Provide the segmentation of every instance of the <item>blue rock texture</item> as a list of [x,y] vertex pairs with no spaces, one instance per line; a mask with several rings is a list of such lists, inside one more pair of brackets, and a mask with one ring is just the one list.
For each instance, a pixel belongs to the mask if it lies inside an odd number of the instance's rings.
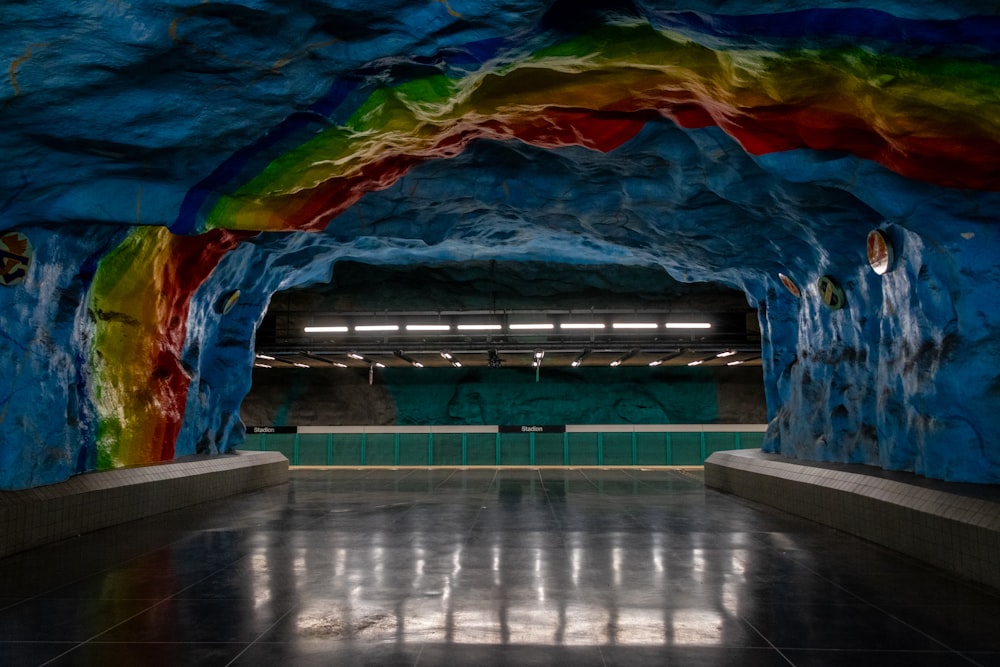
[[[857,462],[954,481],[1000,483],[1000,311],[995,307],[1000,280],[999,193],[914,181],[845,150],[749,151],[719,127],[682,128],[667,117],[655,117],[624,145],[605,153],[578,146],[543,148],[516,141],[479,140],[451,158],[424,162],[381,189],[371,191],[319,232],[261,232],[228,252],[190,301],[180,362],[190,381],[174,455],[227,451],[243,440],[240,405],[251,386],[254,336],[274,293],[329,280],[340,260],[399,265],[489,259],[591,265],[624,264],[660,267],[680,282],[717,282],[743,291],[760,312],[769,431],[765,449],[800,459]],[[9,2],[0,9],[0,54],[9,74],[0,86],[0,231],[17,230],[29,237],[36,251],[24,284],[0,288],[0,359],[7,371],[0,387],[0,489],[22,488],[55,482],[97,466],[99,385],[92,370],[110,351],[92,345],[100,314],[89,308],[92,280],[101,260],[139,226],[175,226],[185,205],[236,156],[293,116],[314,110],[343,82],[372,82],[457,64],[452,54],[467,45],[524,39],[528,54],[567,27],[543,25],[563,3],[529,0],[412,2],[376,0],[361,8],[330,0],[193,4],[144,0],[129,2]],[[880,31],[865,48],[928,58],[965,53],[982,68],[997,68],[997,10],[974,0],[842,3],[689,0],[685,2],[585,3],[587,8],[621,9],[700,43],[746,49],[790,44],[788,36],[768,28],[767,16],[821,8],[805,47],[826,35],[839,46],[852,41],[839,10],[870,8],[896,31]],[[869,269],[864,246],[870,230],[883,229],[896,248],[896,265],[883,277]],[[985,104],[965,121],[994,126],[1000,100],[999,78],[986,77]],[[834,311],[822,304],[816,283],[823,274],[834,277],[845,290],[846,307]],[[757,32],[728,33],[729,20],[760,16]],[[232,311],[221,316],[218,303],[237,288],[241,296]],[[803,290],[799,299],[781,286],[778,272],[791,276]]]

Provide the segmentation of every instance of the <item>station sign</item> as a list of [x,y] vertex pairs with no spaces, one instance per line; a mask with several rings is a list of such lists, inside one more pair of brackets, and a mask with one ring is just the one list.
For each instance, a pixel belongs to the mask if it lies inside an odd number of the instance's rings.
[[501,433],[566,433],[566,425],[500,425],[497,430]]
[[298,432],[298,426],[247,426],[246,429],[248,434],[261,434],[265,435],[272,434],[294,434]]

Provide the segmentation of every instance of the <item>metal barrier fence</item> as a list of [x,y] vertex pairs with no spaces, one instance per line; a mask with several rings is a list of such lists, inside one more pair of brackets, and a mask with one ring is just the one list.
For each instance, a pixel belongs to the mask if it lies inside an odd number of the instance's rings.
[[269,432],[251,433],[252,429],[269,431],[269,427],[249,427],[246,442],[238,449],[256,451],[279,451],[287,457],[291,465],[334,466],[609,466],[701,465],[712,452],[723,450],[760,448],[767,425],[751,424],[674,425],[568,425],[563,432],[504,432],[496,426],[444,426],[286,427]]

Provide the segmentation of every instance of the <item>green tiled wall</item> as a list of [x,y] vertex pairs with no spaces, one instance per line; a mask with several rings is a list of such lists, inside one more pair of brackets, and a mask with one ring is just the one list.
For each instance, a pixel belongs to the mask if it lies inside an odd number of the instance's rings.
[[556,466],[701,465],[706,457],[717,451],[725,450],[759,448],[765,435],[760,432],[720,432],[706,431],[684,432],[613,432],[524,433],[341,433],[249,434],[241,449],[249,451],[277,451],[286,456],[292,465],[383,466],[456,466],[533,465]]

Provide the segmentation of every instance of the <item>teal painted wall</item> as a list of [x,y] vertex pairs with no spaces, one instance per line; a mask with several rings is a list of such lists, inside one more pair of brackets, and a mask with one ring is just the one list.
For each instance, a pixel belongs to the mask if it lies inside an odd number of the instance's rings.
[[577,370],[547,369],[543,367],[536,382],[534,369],[460,369],[454,372],[444,369],[424,369],[419,373],[406,369],[386,369],[382,379],[396,403],[398,424],[518,424],[543,423],[565,424],[658,423],[710,423],[716,420],[718,413],[714,375],[693,369],[666,373],[641,369],[593,369]]
[[766,415],[761,369],[681,368],[606,368],[560,369],[542,367],[536,383],[534,370],[510,368],[496,369],[384,369],[376,372],[373,385],[368,384],[367,369],[262,370],[254,373],[254,385],[240,413],[245,423],[255,425],[436,425],[545,423],[566,424],[763,423]]

